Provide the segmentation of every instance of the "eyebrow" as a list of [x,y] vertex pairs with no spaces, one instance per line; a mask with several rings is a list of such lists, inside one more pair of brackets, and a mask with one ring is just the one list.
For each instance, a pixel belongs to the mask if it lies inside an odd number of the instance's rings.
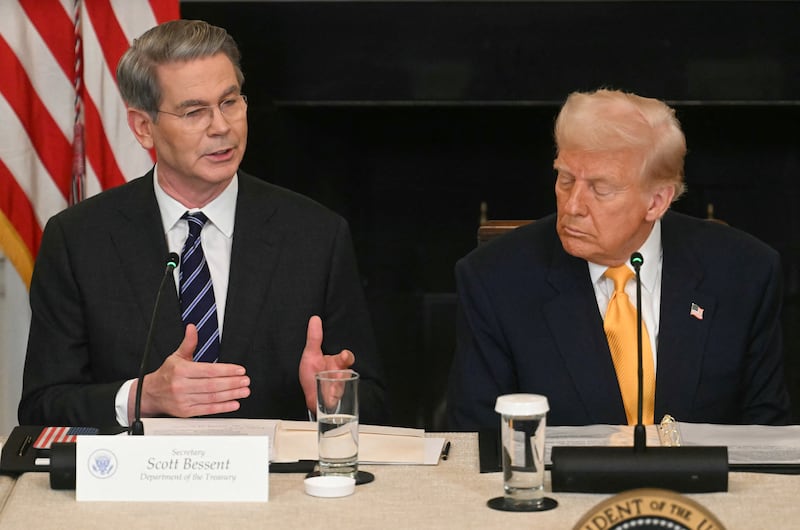
[[[592,175],[585,177],[584,181],[585,180],[589,182],[594,183],[601,181],[611,183],[616,180],[615,176],[608,174],[600,174],[598,175]],[[564,167],[560,167],[554,164],[554,169],[559,173],[563,173],[568,176],[573,178],[577,178],[570,170]]]
[[[200,106],[208,106],[212,104],[207,101],[195,99],[188,100],[184,100],[177,105],[177,109],[184,109],[189,107]],[[241,88],[237,85],[232,85],[222,93],[219,99],[221,100],[234,93],[238,92]]]

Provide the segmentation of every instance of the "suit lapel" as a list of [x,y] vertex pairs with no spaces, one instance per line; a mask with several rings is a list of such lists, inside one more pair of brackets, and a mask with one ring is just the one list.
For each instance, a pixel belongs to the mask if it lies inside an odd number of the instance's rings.
[[570,374],[591,423],[606,423],[609,416],[618,417],[618,423],[626,423],[625,415],[609,350],[586,262],[568,255],[559,247],[552,262],[548,280],[559,293],[545,307],[547,322],[558,349]]
[[[153,189],[153,174],[152,169],[147,175],[128,184],[130,192],[123,195],[117,209],[118,215],[109,220],[109,230],[111,239],[119,259],[119,267],[132,292],[142,318],[143,329],[149,329],[158,289],[164,273],[168,251],[163,230],[163,225]],[[164,288],[160,304],[159,315],[153,338],[153,352],[158,352],[150,358],[149,365],[154,368],[160,365],[164,358],[176,348],[176,337],[182,338],[183,334],[177,295],[173,282],[168,281]]]
[[[662,221],[662,236],[663,258],[660,320],[657,352],[656,421],[665,413],[675,414],[690,410],[699,384],[705,346],[716,307],[716,297],[699,291],[699,285],[703,278],[702,266],[686,244],[686,232],[690,227],[682,227],[682,220],[669,212]],[[703,310],[702,319],[692,316],[690,312],[693,303]]]
[[261,307],[266,303],[269,288],[277,261],[282,235],[270,227],[270,222],[277,208],[271,196],[271,188],[259,184],[254,178],[239,171],[239,192],[237,201],[229,281],[220,357],[223,362],[240,362],[245,356],[256,325],[265,325],[257,321]]

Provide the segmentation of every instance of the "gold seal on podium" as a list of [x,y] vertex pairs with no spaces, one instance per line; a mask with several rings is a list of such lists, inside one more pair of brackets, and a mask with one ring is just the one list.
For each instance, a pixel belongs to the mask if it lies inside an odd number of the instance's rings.
[[626,491],[605,500],[588,511],[574,527],[574,530],[721,530],[725,528],[715,515],[694,500],[669,490],[646,488]]

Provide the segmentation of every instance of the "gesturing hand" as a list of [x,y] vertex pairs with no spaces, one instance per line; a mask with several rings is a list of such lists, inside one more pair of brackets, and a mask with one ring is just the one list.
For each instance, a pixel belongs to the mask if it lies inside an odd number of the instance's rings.
[[323,333],[322,322],[319,316],[312,316],[308,323],[306,343],[302,354],[299,366],[299,380],[304,393],[308,410],[316,412],[317,402],[315,374],[321,371],[346,369],[352,366],[355,360],[354,354],[346,349],[335,355],[324,355],[321,348],[323,340]]
[[[155,371],[145,376],[142,392],[141,412],[143,417],[165,414],[176,417],[191,417],[235,411],[240,407],[238,400],[250,396],[249,379],[245,374],[245,368],[236,364],[196,362],[192,360],[197,344],[197,329],[192,323],[186,326],[184,338],[176,351],[165,359],[164,363]],[[138,381],[132,385],[129,397],[129,420],[133,419],[135,393]]]

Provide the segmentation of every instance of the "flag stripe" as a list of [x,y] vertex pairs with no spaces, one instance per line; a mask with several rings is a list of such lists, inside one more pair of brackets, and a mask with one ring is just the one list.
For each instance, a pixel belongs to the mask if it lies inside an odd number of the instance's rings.
[[19,241],[25,245],[29,257],[33,256],[34,249],[38,248],[42,232],[29,198],[20,187],[9,169],[0,158],[0,187],[7,192],[0,195],[0,209],[11,224],[17,228],[15,232]]
[[0,90],[20,120],[38,155],[46,169],[54,179],[60,191],[66,199],[69,195],[69,175],[60,175],[64,168],[71,167],[72,148],[69,141],[62,134],[57,134],[58,126],[40,99],[23,67],[4,39],[0,38],[0,64],[4,65],[5,75],[0,76]]
[[57,434],[60,429],[63,429],[63,427],[47,427],[42,431],[37,439],[33,445],[36,448],[49,448],[53,440]]
[[[123,31],[118,22],[113,8],[108,0],[96,0],[96,1],[84,4],[88,19],[94,27],[102,29],[102,44],[100,50],[105,59],[105,63],[110,69],[112,77],[116,82],[115,68],[120,58],[130,45]],[[142,6],[137,6],[140,12]]]
[[[97,32],[97,28],[102,27],[88,14],[83,20],[83,41],[85,61],[84,74],[85,82],[84,101],[86,116],[86,139],[87,167],[91,166],[103,189],[120,184],[144,173],[152,166],[154,161],[150,154],[139,145],[127,125],[127,111],[106,58],[109,54],[102,52],[106,42]],[[141,3],[131,4],[139,7],[138,11],[143,11]],[[89,144],[96,141],[100,144],[93,146]]]
[[50,449],[53,443],[72,443],[77,441],[77,437],[83,435],[96,435],[100,430],[93,427],[62,427],[49,426],[43,428],[32,445],[35,449]]
[[104,190],[124,183],[125,179],[117,163],[107,138],[103,130],[101,119],[93,101],[88,98],[84,98],[84,110],[86,138],[93,141],[87,140],[85,146],[87,163],[91,165],[100,180],[100,185]]
[[[21,238],[14,225],[5,215],[0,209],[0,247],[4,250],[5,254],[23,279],[26,287],[30,288],[30,278],[32,274],[33,266],[33,258],[29,248]],[[0,180],[0,186],[4,183]]]
[[[16,1],[0,1],[0,35],[11,49],[26,72],[34,89],[43,102],[64,136],[71,142],[74,123],[74,87],[72,81],[64,73],[45,42],[30,24],[25,13]],[[9,75],[4,65],[3,76]]]
[[41,240],[42,231],[36,218],[35,213],[28,197],[20,187],[7,167],[0,158],[0,188],[6,192],[0,195],[0,248],[4,249],[5,253],[28,287],[32,273],[34,251],[38,248]]
[[74,64],[75,58],[74,35],[74,24],[71,17],[72,13],[54,7],[52,2],[44,2],[40,0],[20,0],[20,4],[32,24],[37,30],[63,71],[70,80],[74,79]]
[[[73,432],[75,428],[61,427],[45,427],[33,443],[33,447],[37,449],[50,449],[54,443],[70,443],[75,442],[78,434],[84,434],[80,432]],[[92,431],[96,432],[96,429],[88,429],[87,434],[92,434]]]
[[179,16],[179,0],[0,0],[0,63],[4,67],[0,79],[0,247],[7,254],[25,282],[29,284],[33,261],[38,251],[43,228],[50,217],[67,206],[74,187],[89,196],[132,179],[146,172],[154,163],[154,155],[141,147],[128,129],[126,108],[117,88],[114,72],[118,61],[133,39],[155,25]]
[[[179,7],[178,3],[173,0],[150,0],[150,5],[156,19],[156,23],[161,23],[170,20],[180,18]],[[122,0],[117,0],[120,4]]]
[[[0,152],[0,156],[16,183],[24,192],[30,201],[39,224],[42,228],[49,217],[67,206],[67,201],[44,166],[18,117],[0,92]],[[34,251],[34,256],[38,248],[38,244]]]
[[87,197],[100,193],[103,189],[100,184],[100,180],[95,173],[90,163],[85,166],[85,193]]

